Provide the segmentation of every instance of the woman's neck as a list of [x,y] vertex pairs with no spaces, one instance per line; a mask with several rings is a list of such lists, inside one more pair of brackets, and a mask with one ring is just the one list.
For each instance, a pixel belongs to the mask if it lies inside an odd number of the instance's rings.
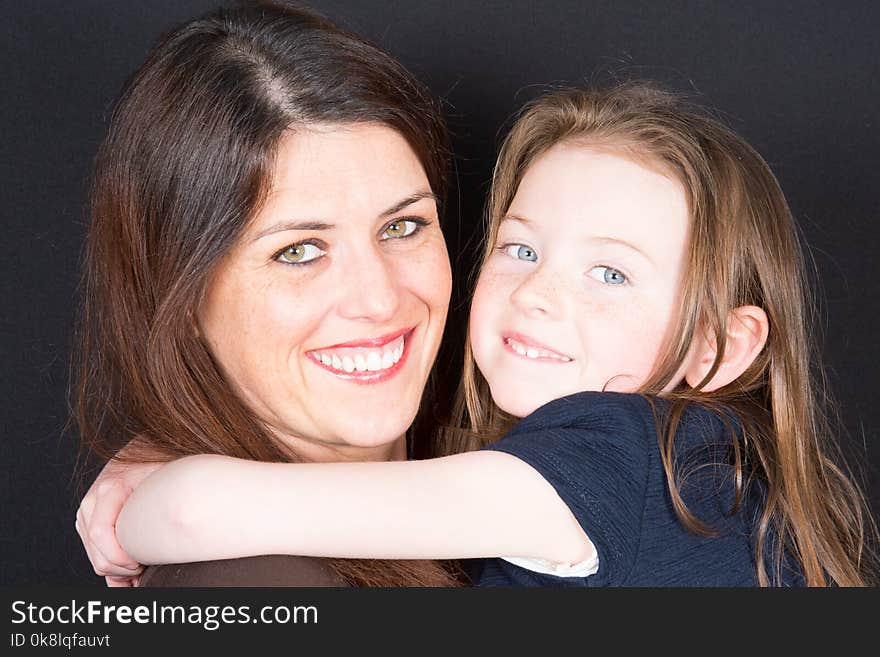
[[362,446],[324,442],[293,436],[275,433],[283,444],[293,452],[297,461],[318,462],[348,462],[387,461],[406,460],[406,435],[404,434],[392,442],[373,446]]

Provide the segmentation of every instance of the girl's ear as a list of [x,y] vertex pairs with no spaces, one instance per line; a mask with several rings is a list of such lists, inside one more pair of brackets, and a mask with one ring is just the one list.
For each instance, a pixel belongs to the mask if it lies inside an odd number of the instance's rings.
[[[725,351],[718,369],[713,377],[701,390],[708,391],[716,390],[732,382],[748,369],[765,345],[769,330],[769,322],[764,310],[756,306],[741,306],[731,311],[728,317]],[[717,350],[714,337],[704,333],[696,338],[685,374],[686,381],[692,387],[698,385],[708,373],[715,359]]]

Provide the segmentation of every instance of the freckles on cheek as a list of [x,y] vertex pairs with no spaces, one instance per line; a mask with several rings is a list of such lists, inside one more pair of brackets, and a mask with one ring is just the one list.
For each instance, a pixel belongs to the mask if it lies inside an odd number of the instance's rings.
[[628,337],[627,341],[631,349],[629,359],[632,364],[632,369],[646,376],[654,369],[661,354],[661,348],[664,341],[666,328],[663,322],[658,318],[647,317],[638,322],[628,326]]
[[400,280],[405,282],[406,286],[431,305],[448,305],[452,287],[452,281],[451,272],[448,261],[442,254],[438,255],[432,251],[425,253],[425,258],[409,262],[400,271],[399,276]]
[[214,311],[215,320],[219,321],[228,339],[236,342],[243,346],[254,342],[258,344],[271,341],[283,325],[289,325],[297,313],[296,304],[291,304],[285,296],[278,293],[282,290],[272,282],[256,285],[239,285],[224,298],[225,303],[215,306]]
[[506,274],[490,264],[486,266],[480,274],[478,280],[474,294],[474,298],[480,297],[483,300],[497,300],[502,298],[506,299],[509,295],[509,289],[514,288],[515,284],[512,276]]
[[585,344],[601,344],[605,346],[594,357],[604,354],[608,367],[629,375],[638,375],[651,370],[665,335],[665,323],[649,308],[637,303],[616,304],[614,299],[593,298],[583,302],[578,311],[585,320],[581,329],[582,338]]
[[479,328],[485,320],[493,314],[493,309],[495,305],[501,297],[502,293],[498,285],[498,277],[491,274],[481,274],[473,295],[471,305],[470,320],[473,328]]
[[299,295],[291,294],[289,290],[279,290],[272,286],[268,286],[263,290],[258,292],[252,307],[249,321],[253,331],[266,331],[268,338],[280,333],[286,333],[288,338],[301,334],[305,324],[309,323],[308,302]]

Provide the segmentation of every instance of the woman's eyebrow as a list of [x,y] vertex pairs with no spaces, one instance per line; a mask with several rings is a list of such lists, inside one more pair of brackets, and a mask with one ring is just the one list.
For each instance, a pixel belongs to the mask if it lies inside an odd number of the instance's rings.
[[274,224],[262,230],[255,234],[251,241],[254,242],[266,236],[274,233],[294,230],[303,231],[316,231],[329,230],[335,228],[335,224],[312,221],[304,221],[300,222],[283,222]]
[[430,191],[421,191],[410,195],[390,207],[381,213],[379,216],[384,217],[392,215],[417,202],[424,199],[432,199],[435,203],[439,205],[439,201],[436,195]]
[[[317,221],[307,221],[280,222],[267,227],[255,234],[251,241],[256,241],[270,234],[287,231],[316,231],[329,230],[335,228],[335,224]],[[379,216],[383,217],[395,214],[407,207],[424,199],[433,199],[436,204],[438,200],[435,194],[429,191],[420,191],[406,197],[401,200],[382,212]]]

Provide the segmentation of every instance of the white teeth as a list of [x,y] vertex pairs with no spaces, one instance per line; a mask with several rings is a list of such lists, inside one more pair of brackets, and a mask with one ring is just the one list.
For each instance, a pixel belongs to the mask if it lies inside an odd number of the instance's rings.
[[505,342],[518,354],[531,359],[536,359],[540,357],[545,358],[549,358],[565,362],[570,362],[572,358],[534,347],[528,347],[508,337]]
[[373,372],[388,369],[395,365],[401,358],[405,349],[404,338],[401,336],[381,348],[366,348],[362,347],[348,348],[342,348],[325,352],[310,352],[310,356],[318,362],[333,369],[350,373],[355,371],[362,372]]

